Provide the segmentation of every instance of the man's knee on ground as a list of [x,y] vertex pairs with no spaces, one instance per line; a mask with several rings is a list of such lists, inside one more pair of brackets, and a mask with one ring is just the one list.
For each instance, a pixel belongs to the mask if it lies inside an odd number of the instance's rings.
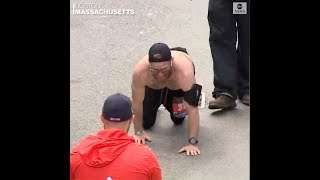
[[156,118],[154,117],[155,118],[150,117],[148,118],[144,118],[143,123],[143,127],[144,129],[148,129],[152,127],[155,123]]

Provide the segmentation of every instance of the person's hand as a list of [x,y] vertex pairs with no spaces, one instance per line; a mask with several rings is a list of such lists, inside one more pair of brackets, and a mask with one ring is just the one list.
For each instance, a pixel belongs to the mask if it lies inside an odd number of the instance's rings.
[[150,136],[149,138],[143,131],[139,132],[141,131],[138,132],[133,136],[135,140],[136,143],[140,144],[142,144],[140,143],[145,144],[146,141],[150,141],[151,142]]
[[181,149],[180,148],[179,153],[186,152],[188,156],[190,155],[194,156],[192,155],[200,155],[200,151],[197,146],[196,146],[189,144],[187,145]]

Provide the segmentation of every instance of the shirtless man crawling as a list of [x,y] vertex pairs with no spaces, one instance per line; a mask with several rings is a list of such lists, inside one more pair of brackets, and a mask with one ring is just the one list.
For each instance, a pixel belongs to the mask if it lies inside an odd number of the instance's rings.
[[170,49],[165,43],[155,43],[149,50],[149,54],[139,61],[133,72],[131,85],[132,91],[133,113],[135,116],[134,122],[133,120],[135,135],[134,136],[136,142],[144,144],[150,139],[142,129],[148,129],[154,125],[158,109],[162,103],[170,113],[171,118],[174,124],[179,125],[184,121],[187,114],[188,116],[188,136],[187,145],[180,149],[178,153],[185,152],[189,155],[199,155],[200,151],[197,145],[198,141],[199,121],[198,105],[201,94],[202,86],[197,84],[196,84],[194,63],[193,63],[185,48],[179,47]]

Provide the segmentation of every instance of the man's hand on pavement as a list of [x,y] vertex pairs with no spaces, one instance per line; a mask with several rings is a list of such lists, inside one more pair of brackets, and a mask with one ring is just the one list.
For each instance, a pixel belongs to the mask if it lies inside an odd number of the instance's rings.
[[150,141],[151,142],[150,136],[149,138],[145,133],[140,133],[142,134],[136,134],[133,136],[135,140],[136,143],[141,144],[145,144],[146,141]]
[[195,155],[200,155],[200,151],[197,146],[196,146],[189,144],[183,147],[183,148],[179,150],[179,153],[186,152],[188,156],[190,155],[194,156]]

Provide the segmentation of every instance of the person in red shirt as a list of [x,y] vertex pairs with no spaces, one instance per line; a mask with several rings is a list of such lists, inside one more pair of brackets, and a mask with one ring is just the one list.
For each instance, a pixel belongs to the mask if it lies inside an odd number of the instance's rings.
[[134,117],[132,111],[132,103],[129,97],[119,93],[117,93],[108,97],[105,101],[100,118],[104,126],[103,130],[98,131],[96,135],[89,135],[82,140],[79,144],[73,147],[70,153],[70,180],[130,180],[136,179],[143,180],[161,180],[162,178],[160,166],[155,155],[148,146],[136,143],[133,137],[127,134]]

